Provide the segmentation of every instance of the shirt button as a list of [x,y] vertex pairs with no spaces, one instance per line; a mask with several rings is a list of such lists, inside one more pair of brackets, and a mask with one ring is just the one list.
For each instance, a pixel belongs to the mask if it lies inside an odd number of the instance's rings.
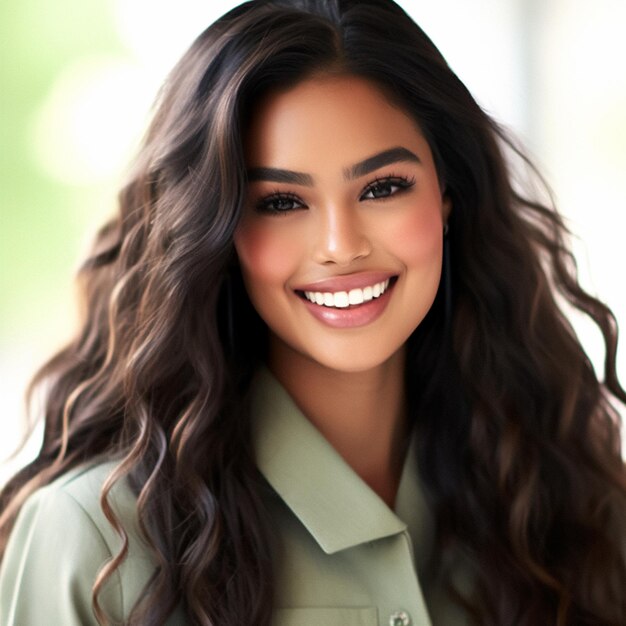
[[390,615],[389,622],[389,626],[411,626],[411,620],[409,614],[405,611],[396,611]]

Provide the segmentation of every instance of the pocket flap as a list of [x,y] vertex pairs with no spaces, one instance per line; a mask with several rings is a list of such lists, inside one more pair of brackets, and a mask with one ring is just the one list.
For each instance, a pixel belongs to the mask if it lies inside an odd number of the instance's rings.
[[355,608],[349,607],[333,608],[319,607],[308,607],[304,608],[285,608],[275,610],[272,626],[378,626],[378,612],[376,607],[370,607]]

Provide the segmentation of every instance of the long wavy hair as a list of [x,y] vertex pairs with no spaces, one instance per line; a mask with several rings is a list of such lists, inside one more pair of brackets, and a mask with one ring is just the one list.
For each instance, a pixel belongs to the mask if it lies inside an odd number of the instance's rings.
[[[40,454],[8,483],[1,494],[0,545],[2,552],[21,505],[32,492],[79,464],[104,458],[120,461],[101,492],[101,507],[123,538],[127,534],[107,499],[115,482],[127,478],[137,494],[139,522],[158,565],[127,623],[157,626],[180,604],[193,624],[219,626],[268,625],[274,596],[269,522],[260,494],[265,484],[255,464],[249,429],[248,391],[254,370],[264,359],[267,333],[243,289],[232,240],[247,192],[242,141],[257,100],[269,90],[288,87],[317,72],[333,72],[361,76],[376,84],[418,122],[433,152],[438,173],[453,204],[441,285],[431,310],[409,339],[406,374],[410,414],[419,432],[419,468],[437,523],[437,544],[429,575],[441,578],[479,624],[495,626],[577,625],[618,626],[626,624],[626,470],[621,456],[618,405],[626,396],[616,374],[617,323],[610,309],[580,288],[563,220],[549,202],[534,201],[512,183],[507,154],[526,160],[497,124],[484,113],[423,31],[392,0],[257,0],[232,9],[200,35],[167,79],[129,181],[120,194],[118,214],[101,229],[78,275],[84,312],[76,338],[37,373],[30,389],[46,388],[45,429]],[[562,309],[565,302],[589,316],[600,328],[606,347],[603,381],[599,380]],[[472,590],[454,588],[450,553],[462,553],[472,565]],[[126,556],[126,547],[101,571],[93,590],[94,607],[101,623],[108,623],[97,594]]]

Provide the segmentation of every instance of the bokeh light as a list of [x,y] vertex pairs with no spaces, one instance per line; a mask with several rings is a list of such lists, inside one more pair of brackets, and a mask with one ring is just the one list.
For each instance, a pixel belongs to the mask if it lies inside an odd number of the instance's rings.
[[141,135],[149,110],[151,99],[141,67],[122,58],[95,56],[81,58],[63,70],[38,111],[33,125],[32,142],[36,160],[42,171],[62,183],[70,186],[91,185],[112,180],[117,174]]

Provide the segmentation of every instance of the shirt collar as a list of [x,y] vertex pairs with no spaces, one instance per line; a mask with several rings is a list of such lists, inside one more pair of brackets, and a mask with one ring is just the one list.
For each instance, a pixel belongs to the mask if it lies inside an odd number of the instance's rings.
[[[268,482],[303,524],[325,552],[329,554],[363,543],[402,532],[408,527],[356,473],[298,408],[287,392],[266,368],[261,368],[254,382],[252,398],[253,436],[257,465]],[[416,467],[412,460],[415,454],[413,438],[402,473],[396,504],[396,511],[410,510],[410,502],[403,502],[415,495]]]

